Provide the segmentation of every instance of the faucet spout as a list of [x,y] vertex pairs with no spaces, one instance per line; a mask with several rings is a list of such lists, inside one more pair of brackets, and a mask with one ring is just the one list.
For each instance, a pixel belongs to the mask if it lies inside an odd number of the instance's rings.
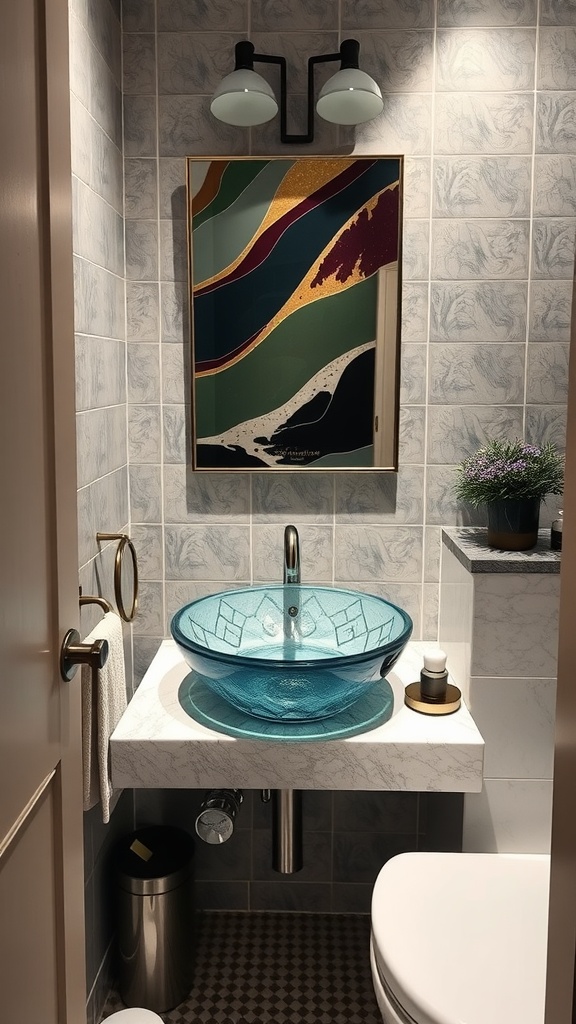
[[288,525],[285,529],[284,536],[284,561],[283,584],[297,584],[301,583],[300,562],[299,537],[296,527],[292,525]]

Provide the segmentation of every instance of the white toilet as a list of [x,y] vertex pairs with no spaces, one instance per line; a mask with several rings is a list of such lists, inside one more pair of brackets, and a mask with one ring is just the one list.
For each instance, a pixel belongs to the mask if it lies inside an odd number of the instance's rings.
[[544,1015],[550,857],[544,855],[409,853],[394,857],[384,865],[376,880],[372,902],[371,966],[376,996],[385,1024],[542,1024]]
[[103,1021],[102,1024],[133,1024],[162,1024],[162,1018],[155,1013],[149,1010],[141,1008],[127,1008],[114,1013]]

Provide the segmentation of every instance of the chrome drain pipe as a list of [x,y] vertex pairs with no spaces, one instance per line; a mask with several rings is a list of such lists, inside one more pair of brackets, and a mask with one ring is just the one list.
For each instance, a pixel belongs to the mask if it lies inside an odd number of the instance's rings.
[[233,833],[235,820],[243,799],[242,790],[232,789],[209,790],[204,797],[195,824],[195,831],[202,840],[211,845],[218,845],[227,841]]
[[301,790],[283,789],[273,791],[272,798],[273,860],[273,870],[283,874],[292,874],[301,870],[303,865],[302,848],[302,795]]

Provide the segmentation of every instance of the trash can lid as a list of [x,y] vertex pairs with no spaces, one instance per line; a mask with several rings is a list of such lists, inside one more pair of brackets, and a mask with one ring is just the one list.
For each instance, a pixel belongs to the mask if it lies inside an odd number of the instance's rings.
[[123,838],[115,849],[115,869],[120,886],[131,893],[140,895],[157,894],[174,889],[184,881],[190,873],[195,841],[183,830],[169,826],[149,826],[137,830]]

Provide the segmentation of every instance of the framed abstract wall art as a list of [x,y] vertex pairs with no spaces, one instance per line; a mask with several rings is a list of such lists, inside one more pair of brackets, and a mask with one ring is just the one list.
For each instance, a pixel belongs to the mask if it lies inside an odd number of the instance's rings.
[[402,206],[402,157],[304,157],[188,158],[187,163],[188,226],[192,349],[192,463],[195,470],[392,470],[397,469],[399,389],[399,307]]

